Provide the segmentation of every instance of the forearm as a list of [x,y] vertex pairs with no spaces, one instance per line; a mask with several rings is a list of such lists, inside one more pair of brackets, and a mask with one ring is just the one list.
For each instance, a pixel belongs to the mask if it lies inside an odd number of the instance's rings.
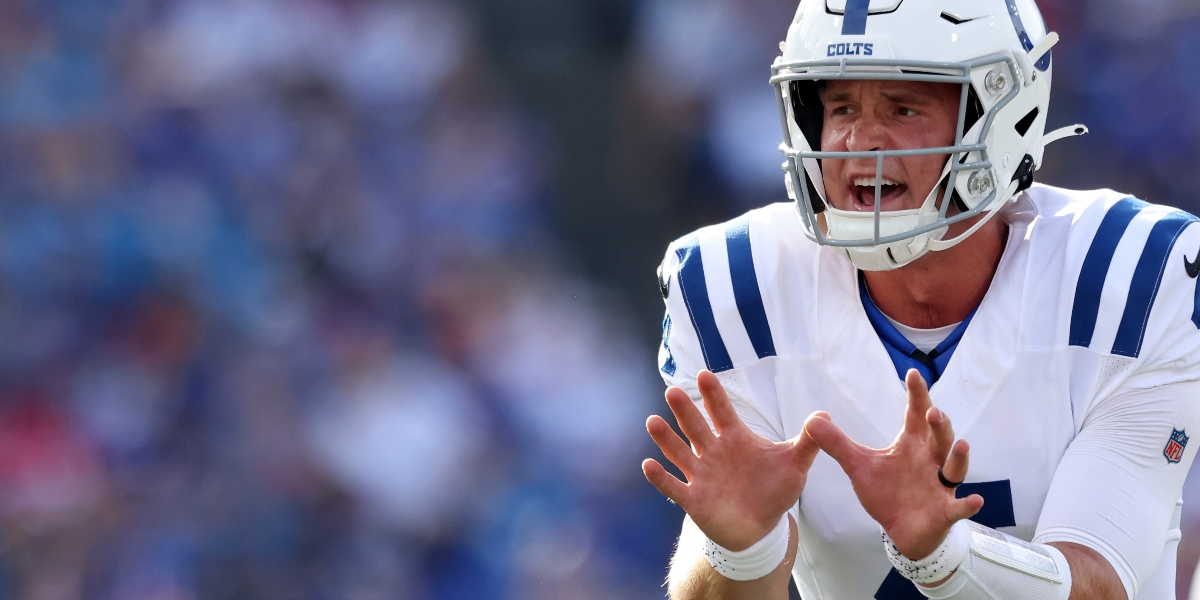
[[705,536],[689,519],[685,521],[676,552],[672,559],[668,582],[668,595],[671,600],[693,600],[710,599],[733,600],[786,600],[788,596],[788,582],[797,551],[797,526],[789,515],[789,534],[788,549],[784,561],[769,574],[759,579],[748,581],[736,581],[720,575],[709,563],[704,554]]
[[[1126,590],[1115,570],[1102,555],[1086,546],[1065,542],[1054,542],[1044,545],[1032,544],[1007,536],[995,537],[984,528],[971,524],[970,551],[950,576],[932,584],[926,584],[921,578],[935,575],[939,567],[937,559],[931,563],[896,563],[904,557],[890,556],[901,574],[911,574],[925,597],[944,600],[1128,600]],[[966,551],[964,531],[960,522],[933,556],[956,557]],[[1041,559],[1029,560],[1039,555],[1054,562],[1053,567]],[[999,558],[1017,559],[1009,564]]]
[[1047,545],[1055,547],[1065,556],[1071,569],[1072,585],[1070,592],[1070,600],[1129,600],[1124,587],[1114,568],[1105,558],[1095,551],[1083,545],[1065,542],[1052,542]]

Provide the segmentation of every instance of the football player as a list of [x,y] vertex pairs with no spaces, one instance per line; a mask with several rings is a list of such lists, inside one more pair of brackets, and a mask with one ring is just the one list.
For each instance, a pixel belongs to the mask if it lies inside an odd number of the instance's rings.
[[723,225],[706,227],[671,244],[658,276],[667,307],[659,367],[669,387],[666,397],[687,442],[657,415],[647,421],[649,433],[687,482],[648,459],[642,464],[647,479],[688,513],[667,580],[672,598],[786,598],[790,576],[805,600],[1173,598],[1182,485],[1195,454],[1187,440],[1200,426],[1200,228],[1190,214],[1109,191],[1070,191],[1032,183],[1047,143],[1086,131],[1081,125],[1045,134],[1054,42],[1032,0],[802,0],[771,73],[782,118],[785,183],[792,201],[758,209]]

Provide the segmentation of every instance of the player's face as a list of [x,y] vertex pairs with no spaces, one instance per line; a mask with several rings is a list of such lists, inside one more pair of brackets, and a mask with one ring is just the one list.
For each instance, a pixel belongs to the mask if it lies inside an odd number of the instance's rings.
[[[821,151],[864,151],[908,149],[949,146],[953,144],[957,123],[961,87],[955,84],[902,81],[856,80],[829,81],[821,93],[824,110],[824,126],[821,139]],[[923,155],[884,159],[880,209],[884,211],[919,208],[939,180],[948,155]],[[827,198],[834,208],[845,210],[874,211],[875,196],[876,158],[824,160],[821,164]]]

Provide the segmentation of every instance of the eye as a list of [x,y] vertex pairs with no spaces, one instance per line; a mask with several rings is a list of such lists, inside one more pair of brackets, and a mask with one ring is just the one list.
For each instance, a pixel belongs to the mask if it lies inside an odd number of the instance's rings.
[[897,113],[901,116],[918,116],[919,112],[909,107],[902,106],[897,109]]
[[832,115],[845,115],[852,114],[853,110],[849,104],[836,104],[829,107],[830,113]]

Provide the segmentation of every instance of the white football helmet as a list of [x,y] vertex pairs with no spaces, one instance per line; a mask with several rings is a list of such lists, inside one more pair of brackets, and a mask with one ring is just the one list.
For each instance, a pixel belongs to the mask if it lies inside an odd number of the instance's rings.
[[[785,181],[808,236],[819,243],[840,248],[860,270],[887,270],[906,265],[930,250],[948,249],[978,229],[1009,201],[1032,184],[1034,171],[1040,166],[1045,145],[1059,138],[1087,132],[1080,124],[1044,135],[1051,83],[1051,48],[1059,37],[1048,32],[1034,0],[802,0],[771,72],[782,120]],[[822,153],[820,145],[824,114],[818,93],[822,82],[837,79],[885,79],[956,83],[962,86],[955,143],[948,147]],[[919,209],[880,211],[884,158],[928,154],[949,155],[941,179]],[[822,159],[875,158],[877,166],[875,212],[840,211],[827,203],[821,169]],[[949,225],[981,214],[985,216],[964,233],[950,240],[942,239]]]

